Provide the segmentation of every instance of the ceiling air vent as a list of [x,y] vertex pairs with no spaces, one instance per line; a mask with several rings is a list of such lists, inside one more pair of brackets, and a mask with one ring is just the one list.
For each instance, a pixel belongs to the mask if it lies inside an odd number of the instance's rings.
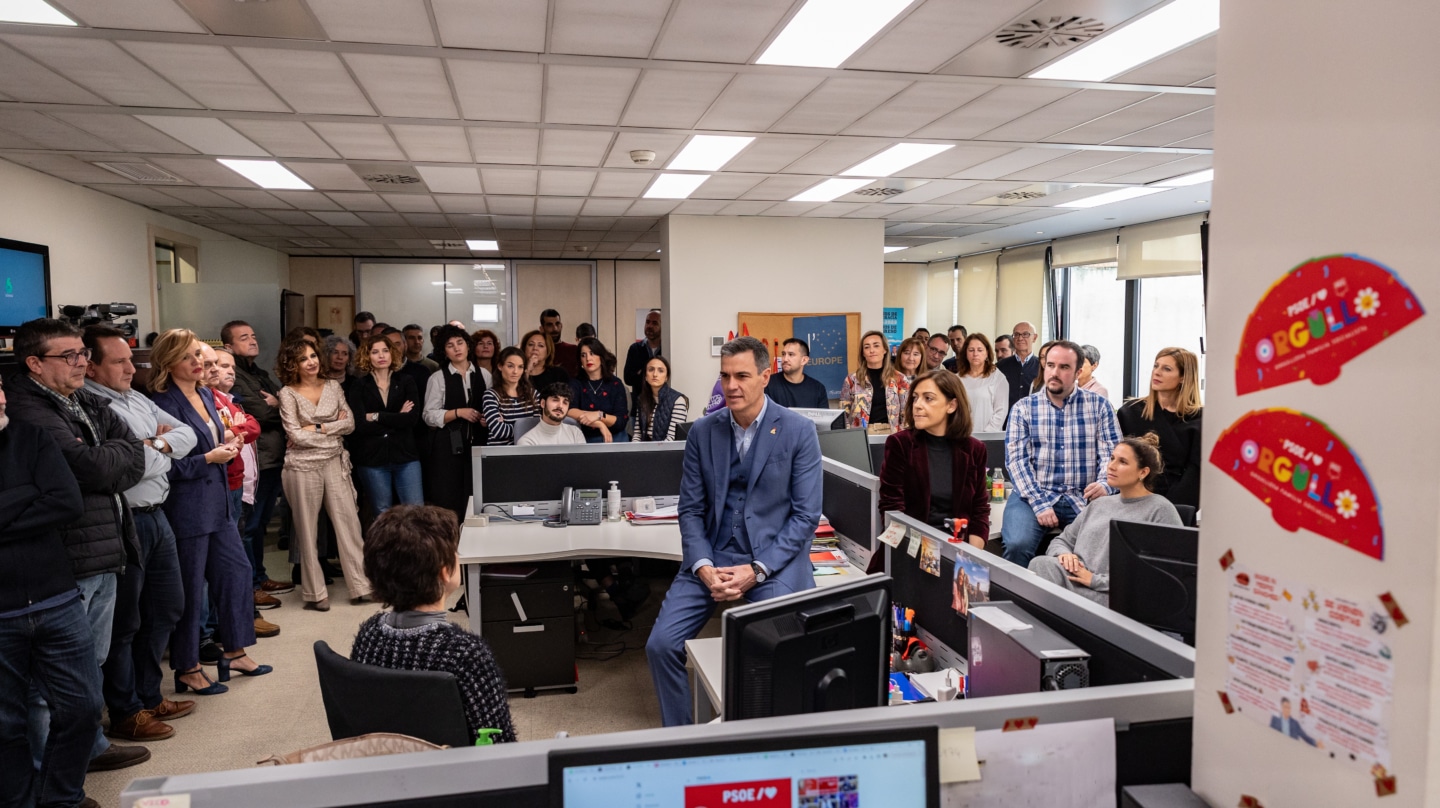
[[185,184],[185,180],[157,166],[143,162],[95,162],[94,165],[142,184]]
[[1030,200],[1042,198],[1049,195],[1041,191],[1023,191],[1014,191],[1000,194],[995,197],[1000,200],[1015,201]]
[[400,173],[368,173],[360,176],[364,181],[372,185],[393,186],[406,186],[422,183],[422,179],[418,176]]
[[881,197],[897,195],[903,193],[906,189],[895,187],[867,187],[855,191],[854,194],[858,196],[870,196]]
[[1053,16],[1045,20],[1033,19],[1016,22],[1002,28],[996,35],[996,40],[1009,47],[1031,49],[1043,49],[1051,47],[1066,48],[1087,42],[1105,31],[1104,24],[1092,18],[1077,16]]
[[439,240],[433,239],[429,241],[435,249],[444,250],[469,250],[466,242],[462,240]]

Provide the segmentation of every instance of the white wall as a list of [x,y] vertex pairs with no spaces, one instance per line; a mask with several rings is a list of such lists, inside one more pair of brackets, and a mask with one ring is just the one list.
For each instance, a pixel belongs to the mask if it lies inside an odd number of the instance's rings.
[[675,387],[690,398],[692,410],[699,411],[707,401],[718,373],[719,359],[710,356],[710,337],[736,330],[739,311],[812,313],[860,312],[862,330],[880,329],[884,294],[884,273],[875,271],[883,264],[883,221],[877,220],[689,216],[669,216],[662,230],[661,295],[667,317],[663,348],[672,361]]
[[279,289],[290,279],[286,255],[2,160],[0,162],[0,237],[46,245],[50,248],[52,301],[57,305],[105,302],[129,302],[137,304],[141,336],[160,326],[152,286],[154,251],[150,227],[172,231],[198,243],[201,283],[272,284],[276,287],[274,312],[236,312],[235,317],[264,320],[266,314],[278,323]]

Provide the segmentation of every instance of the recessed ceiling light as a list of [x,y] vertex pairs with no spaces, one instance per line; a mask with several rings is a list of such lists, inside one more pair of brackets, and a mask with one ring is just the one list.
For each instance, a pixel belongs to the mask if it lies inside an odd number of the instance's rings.
[[680,151],[667,166],[668,170],[717,171],[755,139],[755,137],[696,135]]
[[894,246],[886,245],[883,247],[884,253],[889,253],[901,250],[908,249],[907,247],[903,246]]
[[1154,185],[1168,187],[1183,187],[1213,181],[1214,175],[1213,169],[1210,169],[1193,173],[1166,180],[1153,183]]
[[839,179],[833,178],[824,181],[793,197],[788,201],[797,202],[827,202],[854,191],[873,182],[869,179]]
[[839,66],[907,7],[913,0],[808,0],[757,60],[758,64],[784,65],[832,68]]
[[220,158],[218,162],[242,175],[262,188],[269,189],[298,190],[314,190],[310,185],[279,163],[271,160],[245,160]]
[[1112,203],[1162,192],[1169,189],[1152,187],[1127,187],[1072,202],[1056,205],[1062,208],[1090,208]]
[[1036,234],[1039,235],[1043,235],[1044,233],[1044,231],[1036,231]]
[[77,26],[76,22],[42,0],[6,0],[0,3],[0,22],[72,26]]
[[644,198],[659,199],[686,199],[702,184],[711,176],[707,174],[678,174],[662,173],[654,181],[644,194]]
[[886,177],[951,148],[953,144],[936,144],[900,143],[841,173],[846,176]]
[[499,251],[498,241],[494,240],[474,240],[466,239],[466,247],[472,251]]
[[1196,204],[1208,204],[1208,200],[1196,200]]
[[1176,0],[1098,39],[1028,76],[1032,78],[1089,81],[1105,81],[1153,59],[1215,32],[1219,26],[1219,0]]

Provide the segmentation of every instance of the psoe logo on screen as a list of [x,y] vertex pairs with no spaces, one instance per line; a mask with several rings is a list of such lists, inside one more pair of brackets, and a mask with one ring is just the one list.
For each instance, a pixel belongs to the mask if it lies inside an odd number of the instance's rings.
[[1395,272],[1372,260],[1352,254],[1314,258],[1292,269],[1266,292],[1247,320],[1236,362],[1236,389],[1240,395],[1308,379],[1317,384],[1327,384],[1338,378],[1343,365],[1424,315],[1424,307]]
[[746,808],[792,808],[792,789],[790,779],[772,779],[768,780],[686,786],[685,791],[685,808],[724,808],[728,806],[742,806]]
[[1221,434],[1210,456],[1210,462],[1231,476],[1235,481],[1270,508],[1274,521],[1286,531],[1308,530],[1378,560],[1383,559],[1384,537],[1380,504],[1365,468],[1349,447],[1322,422],[1295,410],[1277,408],[1248,412]]

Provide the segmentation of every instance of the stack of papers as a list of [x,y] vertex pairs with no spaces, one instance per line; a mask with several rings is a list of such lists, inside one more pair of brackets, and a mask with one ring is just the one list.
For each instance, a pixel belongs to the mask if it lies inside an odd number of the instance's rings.
[[825,551],[811,552],[810,556],[810,560],[813,566],[818,567],[842,567],[848,565],[848,560],[842,551],[836,550],[823,550]]
[[632,524],[669,524],[678,522],[678,506],[669,506],[647,513],[638,513],[626,511],[625,517]]

